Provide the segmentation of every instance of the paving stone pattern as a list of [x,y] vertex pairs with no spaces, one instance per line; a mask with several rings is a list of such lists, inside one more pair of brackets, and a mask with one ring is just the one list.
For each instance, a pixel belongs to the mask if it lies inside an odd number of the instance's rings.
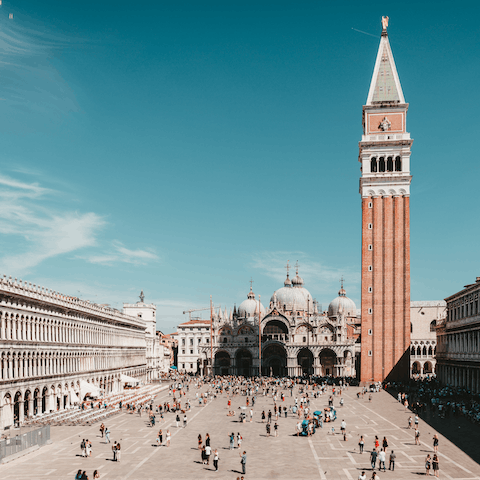
[[[385,392],[374,393],[370,403],[367,397],[356,399],[357,388],[351,387],[342,393],[346,405],[339,407],[339,398],[335,397],[338,418],[311,437],[295,437],[296,416],[278,418],[279,437],[267,437],[265,425],[261,421],[261,410],[273,409],[273,399],[259,395],[254,410],[254,422],[239,423],[237,417],[227,417],[227,396],[223,395],[201,407],[195,401],[195,393],[205,391],[205,387],[199,390],[191,387],[187,396],[192,402],[192,410],[188,414],[187,428],[176,428],[174,413],[167,414],[164,424],[150,428],[145,415],[123,413],[112,418],[107,424],[111,431],[112,444],[108,444],[100,437],[99,425],[88,427],[51,427],[51,437],[53,443],[35,452],[0,467],[0,480],[21,479],[52,479],[73,480],[78,469],[86,470],[90,480],[95,469],[99,470],[102,480],[193,479],[214,479],[236,480],[241,474],[239,449],[229,450],[229,433],[240,432],[243,437],[242,449],[247,451],[246,479],[287,479],[356,480],[363,469],[371,479],[369,455],[376,435],[382,440],[385,435],[389,444],[388,453],[393,449],[397,455],[395,471],[379,472],[379,479],[413,479],[425,474],[424,463],[427,453],[433,455],[432,440],[435,430],[420,419],[421,445],[414,445],[414,429],[406,429],[408,416],[412,413]],[[440,478],[452,480],[480,479],[480,465],[440,434],[439,454]],[[219,472],[214,471],[212,463],[208,466],[202,464],[197,438],[200,432],[203,438],[208,431],[212,440],[212,452],[216,447],[220,453]],[[160,426],[165,433],[168,427],[172,434],[171,447],[157,447],[155,440]],[[83,438],[90,439],[93,445],[91,458],[80,457],[80,443]],[[112,462],[111,446],[115,440],[122,444],[121,462]],[[312,399],[311,410],[322,410],[328,403],[328,395]],[[245,396],[235,396],[231,406],[239,412],[238,407],[245,404]],[[340,421],[346,420],[348,434],[346,443],[340,433]],[[365,453],[359,454],[358,441],[361,434],[365,439]],[[161,392],[156,399],[156,405],[170,398],[167,392]],[[291,398],[288,391],[283,405],[291,406],[297,390]],[[331,426],[335,426],[335,435],[331,431]]]

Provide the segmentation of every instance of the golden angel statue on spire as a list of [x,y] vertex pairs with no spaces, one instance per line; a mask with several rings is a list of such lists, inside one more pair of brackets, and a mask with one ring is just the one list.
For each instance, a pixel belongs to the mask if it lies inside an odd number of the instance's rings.
[[389,17],[387,16],[382,16],[382,24],[383,30],[386,30],[388,26]]

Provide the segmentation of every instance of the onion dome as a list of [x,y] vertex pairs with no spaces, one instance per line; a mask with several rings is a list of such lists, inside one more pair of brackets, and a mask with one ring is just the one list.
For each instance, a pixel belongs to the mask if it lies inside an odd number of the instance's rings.
[[313,299],[308,290],[303,287],[303,280],[299,277],[299,281],[293,286],[296,288],[292,288],[293,281],[289,281],[288,274],[284,284],[285,286],[275,291],[270,301],[279,306],[278,307],[286,310],[305,311],[313,311]]
[[356,306],[354,302],[346,296],[346,292],[343,287],[343,279],[341,287],[338,293],[338,297],[333,300],[329,305],[328,310],[328,316],[331,317],[338,316],[341,312],[346,316],[352,317],[357,315],[357,311]]
[[254,317],[258,312],[259,307],[262,314],[265,314],[265,309],[259,301],[255,299],[255,295],[250,286],[250,291],[247,296],[247,299],[242,302],[238,308],[238,316],[241,318]]
[[299,287],[303,286],[304,282],[302,278],[298,275],[298,267],[296,270],[296,275],[292,280],[292,285],[295,287]]

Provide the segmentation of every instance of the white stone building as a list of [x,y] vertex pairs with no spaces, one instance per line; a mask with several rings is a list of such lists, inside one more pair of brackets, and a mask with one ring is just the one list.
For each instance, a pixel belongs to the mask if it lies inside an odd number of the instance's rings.
[[437,377],[442,383],[458,387],[462,387],[480,394],[480,277],[476,277],[475,283],[467,285],[460,291],[445,299],[447,306],[447,315],[444,323],[437,328]]
[[[21,421],[36,414],[69,408],[83,399],[89,384],[96,390],[106,394],[123,390],[122,374],[144,381],[155,371],[155,359],[147,366],[147,343],[152,335],[146,331],[146,322],[143,317],[127,315],[117,310],[60,294],[36,285],[4,276],[0,281],[0,430],[13,424],[15,419]],[[139,309],[139,313],[156,311],[149,306],[150,310]],[[156,350],[149,350],[150,360]],[[152,321],[147,317],[150,329]]]
[[410,376],[414,378],[424,378],[428,376],[434,376],[436,369],[436,359],[437,339],[436,326],[444,321],[446,314],[446,302],[442,300],[440,301],[415,301],[411,302],[410,316],[411,324],[410,347]]
[[177,367],[179,372],[196,373],[202,373],[199,366],[200,358],[200,345],[204,345],[208,346],[210,343],[210,320],[194,319],[178,325],[178,331],[170,336],[178,342],[178,356]]

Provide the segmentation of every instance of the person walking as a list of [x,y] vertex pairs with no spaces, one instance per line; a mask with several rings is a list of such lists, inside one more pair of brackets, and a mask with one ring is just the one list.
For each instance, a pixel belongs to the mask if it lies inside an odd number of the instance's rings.
[[177,430],[179,427],[180,417],[177,412],[176,419],[176,426]]
[[209,463],[211,452],[211,448],[210,446],[206,446],[205,449],[206,466],[207,465],[209,465]]
[[183,418],[183,427],[185,428],[187,425],[187,415],[185,414]]
[[412,416],[409,416],[408,421],[408,429],[411,429],[413,421],[412,418]]
[[100,427],[101,438],[105,437],[104,436],[105,426],[103,422]]
[[266,414],[265,416],[265,411],[263,410],[261,415],[262,421],[263,424],[265,422]]
[[274,428],[274,436],[277,437],[278,433],[278,425],[275,421]]
[[358,480],[366,480],[366,476],[365,471],[362,471],[358,478]]
[[272,415],[271,409],[270,411],[269,409],[268,416],[268,423],[271,423]]
[[267,423],[266,426],[266,436],[269,437],[270,435],[270,433],[271,427],[269,423]]
[[117,442],[115,441],[112,447],[113,457],[113,461],[117,461],[117,456],[116,458],[117,452]]
[[382,446],[385,451],[386,451],[386,450],[388,447],[388,442],[385,436],[384,437],[382,442]]
[[438,449],[439,441],[437,434],[435,434],[433,438],[433,447],[434,453],[438,453]]
[[364,438],[362,434],[360,437],[359,444],[359,448],[360,454],[363,454],[364,448]]
[[82,457],[86,457],[86,443],[85,439],[83,439],[80,445],[81,451],[81,455]]
[[205,441],[205,445],[207,446],[211,446],[211,441],[210,437],[208,433],[206,433]]
[[432,466],[434,474],[437,478],[439,475],[439,462],[437,454],[434,454],[432,461]]
[[378,457],[379,459],[379,471],[381,471],[383,467],[383,472],[384,471],[386,471],[385,463],[386,461],[386,453],[384,449],[382,449],[379,453]]
[[416,429],[415,432],[415,445],[420,445],[420,443],[419,436],[420,438],[420,433],[418,429]]
[[250,422],[254,421],[253,420],[253,410],[251,407],[250,412]]
[[117,443],[117,448],[116,446],[117,451],[116,456],[117,462],[120,462],[121,458],[121,447],[120,443]]
[[235,434],[232,432],[230,436],[230,450],[233,450],[234,449],[235,441]]
[[218,468],[219,454],[217,449],[215,449],[214,454],[213,464],[215,468],[215,471],[218,471]]
[[107,426],[105,430],[105,434],[106,442],[104,443],[110,443],[110,431],[108,427]]
[[372,470],[374,470],[376,466],[377,456],[378,454],[376,450],[377,449],[373,449],[371,453],[370,458],[371,462]]
[[246,451],[243,451],[243,454],[240,454],[241,458],[242,472],[245,476],[246,472],[246,466],[247,456]]
[[170,445],[171,438],[171,434],[169,429],[167,429],[166,436],[166,446],[169,447]]
[[200,433],[198,436],[198,449],[201,449],[203,444],[202,436]]
[[237,448],[239,448],[240,450],[242,442],[243,438],[240,434],[240,432],[238,432],[237,435]]
[[206,462],[206,450],[204,445],[201,449],[201,458],[202,464],[205,464]]
[[394,471],[395,465],[396,454],[395,454],[393,450],[392,449],[389,459],[389,470]]

